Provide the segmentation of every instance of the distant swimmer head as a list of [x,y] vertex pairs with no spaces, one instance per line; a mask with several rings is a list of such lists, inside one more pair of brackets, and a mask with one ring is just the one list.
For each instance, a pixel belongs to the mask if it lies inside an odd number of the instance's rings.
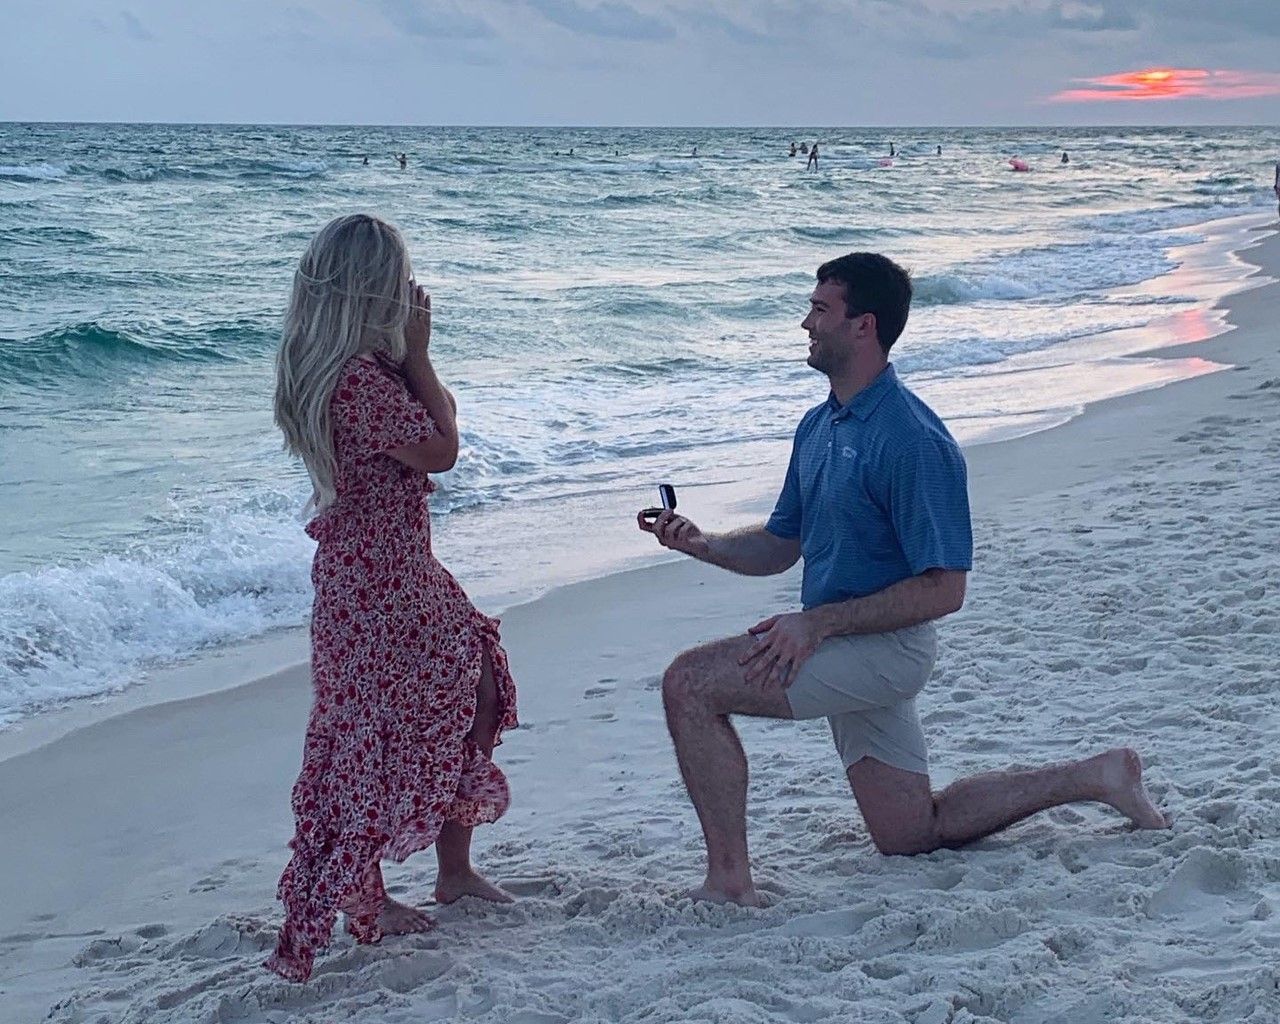
[[1011,158],[1008,162],[1013,171],[1020,172],[1026,172],[1030,170],[1029,165],[1023,160],[1019,158]]
[[317,507],[324,508],[333,498],[334,461],[328,408],[332,392],[344,365],[354,356],[366,353],[380,354],[399,364],[406,352],[404,332],[409,318],[412,270],[407,248],[397,227],[371,214],[350,214],[331,220],[312,238],[296,270],[276,364],[275,421],[283,433],[286,449],[302,458],[311,476]]

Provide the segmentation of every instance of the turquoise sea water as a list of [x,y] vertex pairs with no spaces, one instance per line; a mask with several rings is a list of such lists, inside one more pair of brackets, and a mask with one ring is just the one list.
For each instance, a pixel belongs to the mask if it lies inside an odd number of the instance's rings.
[[[852,249],[880,249],[913,269],[918,297],[896,364],[969,441],[1044,425],[1090,395],[1089,367],[1070,365],[1076,340],[1194,308],[1203,298],[1158,287],[1175,247],[1195,242],[1200,221],[1268,209],[1276,129],[867,130],[851,129],[414,129],[0,124],[0,725],[65,700],[126,686],[146,666],[306,620],[310,547],[299,522],[307,481],[283,455],[270,420],[271,360],[293,266],[313,231],[334,214],[370,209],[399,223],[435,302],[437,359],[462,404],[464,450],[457,469],[441,478],[434,511],[450,564],[492,602],[626,560],[601,539],[590,513],[649,504],[654,480],[735,483],[767,493],[799,413],[822,397],[798,328],[817,263]],[[1030,359],[1063,371],[1036,388],[1003,386],[1002,374]],[[786,155],[791,139],[823,142],[819,172]],[[1033,168],[1015,175],[1006,161],[1016,154]],[[900,152],[890,167],[880,165],[891,140]],[[542,541],[554,521],[558,547]]]

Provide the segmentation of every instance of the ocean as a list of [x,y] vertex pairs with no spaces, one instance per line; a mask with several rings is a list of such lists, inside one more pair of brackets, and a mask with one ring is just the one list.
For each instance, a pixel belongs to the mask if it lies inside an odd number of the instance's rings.
[[[1204,242],[1207,222],[1274,211],[1270,173],[1280,142],[1278,129],[526,129],[0,124],[0,728],[72,700],[104,696],[140,681],[149,669],[307,621],[311,544],[302,531],[306,476],[283,452],[271,420],[272,360],[293,269],[309,237],[332,215],[373,211],[400,225],[435,308],[433,354],[460,402],[463,453],[434,496],[437,551],[488,611],[561,583],[655,558],[651,540],[634,532],[634,509],[653,502],[658,480],[679,485],[682,507],[708,528],[745,520],[778,488],[796,419],[826,392],[806,363],[802,320],[818,263],[853,249],[884,251],[913,271],[917,298],[894,363],[968,444],[1053,427],[1096,398],[1164,383],[1207,367],[1134,356],[1158,340],[1194,340],[1219,328],[1204,309],[1240,267]],[[791,140],[822,142],[819,170],[787,154]],[[1032,165],[1029,174],[1009,169],[1015,155]]]

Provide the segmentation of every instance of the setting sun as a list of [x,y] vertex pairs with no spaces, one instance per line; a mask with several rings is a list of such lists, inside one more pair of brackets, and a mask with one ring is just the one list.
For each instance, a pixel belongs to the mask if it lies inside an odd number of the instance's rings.
[[1050,102],[1073,103],[1191,99],[1232,100],[1280,94],[1280,73],[1156,67],[1077,80],[1084,86],[1063,90],[1048,98]]

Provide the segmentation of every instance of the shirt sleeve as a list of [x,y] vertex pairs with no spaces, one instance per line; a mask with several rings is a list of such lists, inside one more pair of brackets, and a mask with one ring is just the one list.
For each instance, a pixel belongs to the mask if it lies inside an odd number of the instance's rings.
[[972,568],[972,532],[967,487],[967,470],[959,446],[941,439],[930,439],[921,442],[902,454],[894,463],[891,477],[889,511],[896,535],[912,574],[917,575],[934,568],[967,571]]
[[776,536],[786,539],[797,539],[801,536],[802,509],[799,479],[797,446],[794,442],[782,490],[773,511],[764,528]]
[[391,372],[373,364],[357,360],[344,371],[335,390],[331,410],[336,441],[350,457],[365,459],[426,440],[438,433],[436,424],[428,412],[410,392],[406,383]]

